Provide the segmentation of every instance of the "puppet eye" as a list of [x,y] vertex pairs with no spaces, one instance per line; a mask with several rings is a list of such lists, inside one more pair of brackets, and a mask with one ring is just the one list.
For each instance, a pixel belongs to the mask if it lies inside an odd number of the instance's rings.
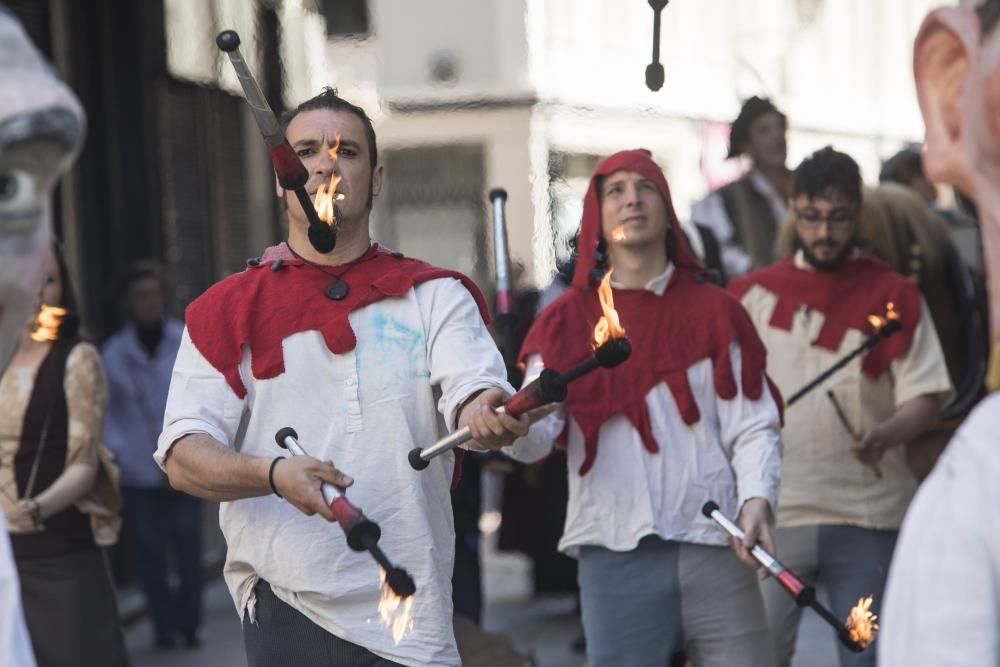
[[36,184],[30,174],[21,170],[12,169],[0,172],[0,213],[13,214],[20,214],[26,212],[34,205],[36,197]]

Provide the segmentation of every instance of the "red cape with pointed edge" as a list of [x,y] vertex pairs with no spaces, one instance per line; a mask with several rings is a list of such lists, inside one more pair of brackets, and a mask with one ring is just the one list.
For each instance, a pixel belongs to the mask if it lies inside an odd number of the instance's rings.
[[[701,278],[702,268],[680,232],[664,175],[645,149],[620,152],[602,161],[594,172],[585,198],[579,245],[580,252],[572,286],[542,313],[529,331],[520,353],[522,364],[530,354],[540,353],[546,366],[563,372],[591,355],[593,329],[602,314],[597,293],[587,290],[590,270],[597,264],[593,256],[601,234],[599,179],[620,170],[638,172],[655,183],[665,201],[670,225],[667,232],[675,237],[674,272],[662,297],[643,289],[614,289],[614,303],[633,349],[630,359],[613,369],[598,369],[569,385],[565,408],[582,430],[586,455],[578,473],[586,475],[596,460],[599,429],[613,415],[624,414],[638,432],[647,451],[657,453],[645,396],[662,381],[672,393],[684,423],[692,425],[701,419],[694,389],[688,383],[687,370],[700,360],[712,360],[715,394],[726,401],[735,397],[741,384],[743,394],[754,401],[763,395],[766,352],[746,312],[732,296]],[[740,347],[742,363],[739,386],[732,371],[730,347],[733,342]],[[780,410],[782,402],[775,386],[768,380],[769,389]]]
[[[252,375],[257,379],[271,379],[284,372],[282,341],[290,335],[309,330],[320,331],[330,352],[341,355],[354,349],[357,340],[348,320],[348,313],[384,299],[401,296],[414,286],[436,278],[449,277],[459,279],[474,297],[484,321],[489,322],[488,308],[482,295],[473,281],[461,273],[435,267],[423,261],[408,258],[375,244],[358,260],[344,279],[351,286],[347,295],[341,302],[328,299],[323,291],[334,275],[342,275],[347,266],[332,267],[332,275],[317,269],[294,256],[285,243],[267,249],[259,262],[213,286],[188,306],[185,319],[192,342],[209,363],[223,375],[236,395],[243,399],[247,392],[238,372],[245,344],[250,350]],[[461,450],[456,450],[455,482],[460,474]]]
[[790,332],[795,312],[804,306],[823,313],[825,320],[818,336],[812,344],[832,352],[839,350],[848,329],[855,329],[870,337],[876,331],[868,321],[868,315],[885,316],[887,303],[891,302],[899,314],[902,327],[899,331],[883,339],[865,354],[861,370],[872,379],[879,377],[889,366],[891,361],[904,355],[909,348],[922,310],[921,296],[916,283],[898,274],[874,257],[863,255],[834,271],[814,271],[796,268],[793,256],[780,261],[772,266],[745,276],[731,283],[730,290],[740,299],[753,285],[759,285],[778,297],[769,325]]

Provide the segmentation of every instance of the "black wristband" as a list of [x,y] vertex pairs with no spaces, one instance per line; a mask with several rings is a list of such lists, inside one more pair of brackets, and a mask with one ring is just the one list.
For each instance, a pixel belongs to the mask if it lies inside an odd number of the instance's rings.
[[286,457],[280,456],[275,457],[270,466],[268,475],[268,479],[270,487],[275,495],[279,498],[284,498],[277,490],[275,486],[273,476],[276,465],[279,461],[284,459]]

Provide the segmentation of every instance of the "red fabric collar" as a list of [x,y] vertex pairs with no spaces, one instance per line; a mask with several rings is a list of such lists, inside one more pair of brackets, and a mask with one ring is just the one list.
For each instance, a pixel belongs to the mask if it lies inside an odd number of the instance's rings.
[[836,270],[828,272],[802,269],[795,266],[794,257],[786,258],[769,267],[743,277],[730,284],[729,289],[740,299],[753,285],[759,285],[778,297],[769,325],[790,332],[795,312],[804,306],[822,312],[825,319],[819,335],[812,345],[834,352],[839,350],[848,329],[856,329],[869,337],[875,330],[866,318],[870,315],[884,316],[887,303],[892,302],[901,317],[902,330],[882,340],[867,352],[862,363],[862,369],[870,378],[877,378],[887,369],[891,361],[904,355],[909,348],[922,310],[921,296],[916,283],[903,277],[874,257],[863,255]]
[[[683,271],[674,271],[663,296],[643,289],[614,289],[614,304],[634,349],[628,361],[613,369],[599,369],[570,384],[565,408],[583,431],[586,455],[578,473],[586,475],[596,460],[599,429],[612,416],[623,413],[635,427],[649,453],[657,452],[645,397],[659,382],[667,383],[685,423],[691,425],[701,419],[695,394],[703,388],[689,386],[687,370],[701,359],[712,360],[715,393],[725,401],[734,398],[741,385],[743,394],[754,401],[762,396],[767,354],[750,320],[740,304],[726,292]],[[592,329],[602,314],[597,296],[593,291],[571,287],[540,315],[526,337],[520,356],[522,364],[530,354],[540,353],[547,368],[564,371],[590,356]],[[742,363],[740,383],[734,377],[730,355],[730,344],[740,345]],[[783,405],[776,387],[768,381],[770,391],[779,408]]]
[[617,171],[625,170],[641,174],[656,185],[665,203],[670,226],[668,233],[674,236],[675,255],[673,262],[677,268],[697,274],[704,272],[704,268],[691,250],[685,238],[673,207],[669,187],[662,171],[652,159],[652,153],[645,149],[633,149],[613,154],[598,164],[591,178],[585,197],[578,246],[578,258],[572,283],[577,288],[587,288],[590,284],[590,272],[596,265],[595,253],[602,235],[601,228],[601,207],[599,191],[601,179]]
[[349,313],[385,298],[401,296],[413,286],[435,278],[452,277],[460,280],[474,297],[485,321],[489,322],[488,309],[481,293],[470,279],[460,273],[434,267],[422,261],[408,258],[375,244],[360,258],[343,278],[351,290],[341,302],[328,299],[323,291],[335,275],[342,275],[347,266],[331,267],[329,274],[295,257],[284,243],[266,250],[260,261],[250,263],[247,269],[212,286],[186,309],[186,323],[193,343],[210,364],[225,376],[230,386],[239,397],[245,397],[246,391],[239,374],[243,345],[250,347],[252,375],[259,380],[273,378],[284,372],[282,341],[292,334],[308,330],[320,331],[331,353],[342,354],[355,348],[356,338],[348,320]]

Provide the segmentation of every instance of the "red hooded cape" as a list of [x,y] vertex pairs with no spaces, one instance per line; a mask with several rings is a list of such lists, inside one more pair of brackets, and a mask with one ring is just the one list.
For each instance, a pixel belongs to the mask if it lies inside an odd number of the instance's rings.
[[[627,361],[614,369],[599,369],[570,384],[565,409],[582,429],[586,453],[579,474],[588,473],[596,459],[600,427],[612,416],[624,413],[639,434],[648,452],[658,452],[645,399],[651,389],[665,381],[686,424],[692,425],[701,419],[694,392],[704,390],[689,386],[686,370],[704,358],[712,361],[715,394],[726,401],[735,397],[740,387],[746,397],[755,400],[763,396],[766,352],[746,312],[734,298],[702,277],[702,268],[680,232],[666,180],[647,150],[632,150],[615,154],[598,164],[586,195],[579,243],[579,258],[572,286],[540,315],[527,335],[520,354],[522,363],[532,354],[540,353],[546,366],[563,372],[591,355],[592,330],[602,313],[596,292],[588,289],[590,271],[597,263],[594,255],[601,237],[599,188],[601,178],[621,170],[637,172],[655,183],[665,202],[675,251],[673,275],[662,297],[644,289],[614,289],[614,303],[634,351]],[[741,376],[739,385],[732,371],[730,346],[735,343],[741,349]],[[782,404],[776,388],[768,381],[770,390],[779,408]]]
[[822,312],[825,320],[818,336],[811,344],[833,352],[839,350],[847,329],[856,329],[868,336],[876,331],[867,319],[869,315],[885,316],[887,304],[891,302],[900,316],[901,330],[883,339],[865,354],[862,364],[862,371],[874,380],[888,368],[891,361],[904,355],[909,348],[922,310],[921,296],[916,283],[903,277],[874,257],[863,255],[832,271],[814,271],[797,268],[791,256],[769,267],[735,280],[728,288],[740,299],[753,285],[759,285],[778,297],[769,325],[790,332],[795,312],[803,306]]
[[[423,261],[408,258],[375,244],[344,274],[347,264],[331,268],[331,275],[297,258],[284,243],[267,249],[261,259],[249,261],[247,269],[214,285],[188,306],[185,319],[192,342],[209,363],[224,376],[236,395],[243,399],[247,392],[238,372],[245,344],[250,350],[252,376],[260,380],[273,378],[284,372],[282,341],[290,335],[309,330],[320,331],[330,352],[343,355],[355,348],[356,338],[348,319],[348,313],[384,299],[401,296],[414,286],[436,278],[451,277],[459,279],[475,299],[484,321],[489,322],[488,308],[477,286],[467,277],[457,272],[435,267]],[[343,275],[350,288],[346,297],[338,302],[327,298],[323,290],[335,275]],[[460,451],[456,451],[456,481],[460,470]]]

